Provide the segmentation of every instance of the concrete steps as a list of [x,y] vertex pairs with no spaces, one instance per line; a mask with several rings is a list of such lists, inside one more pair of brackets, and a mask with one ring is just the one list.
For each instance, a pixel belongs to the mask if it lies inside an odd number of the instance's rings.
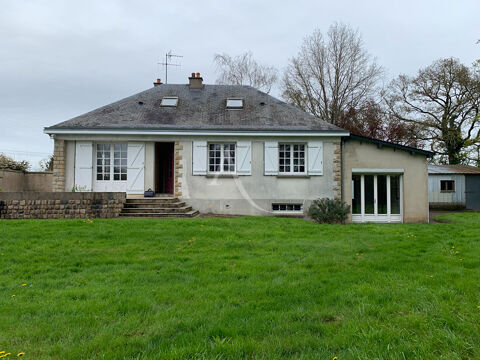
[[152,198],[130,198],[126,200],[122,211],[120,214],[121,217],[194,217],[199,215],[199,211],[193,210],[191,206],[188,206],[177,198],[169,197],[156,197]]

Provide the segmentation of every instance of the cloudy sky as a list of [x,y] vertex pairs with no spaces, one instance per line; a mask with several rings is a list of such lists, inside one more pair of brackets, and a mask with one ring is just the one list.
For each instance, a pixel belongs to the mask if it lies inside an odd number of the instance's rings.
[[303,38],[317,28],[325,32],[334,21],[347,23],[361,31],[367,49],[387,71],[387,80],[401,73],[412,74],[437,58],[455,56],[467,65],[480,57],[480,45],[475,44],[480,37],[479,17],[480,0],[397,0],[273,1],[178,0],[134,1],[106,0],[58,1],[0,0],[0,150],[21,159],[26,157],[35,164],[53,150],[52,141],[43,132],[43,128],[151,87],[154,79],[165,76],[163,68],[157,64],[169,50],[182,55],[181,66],[169,71],[169,83],[186,83],[189,72],[201,72],[206,83],[215,83],[215,68],[212,61],[215,53],[239,54],[251,50],[258,61],[284,69],[290,57],[297,53]]

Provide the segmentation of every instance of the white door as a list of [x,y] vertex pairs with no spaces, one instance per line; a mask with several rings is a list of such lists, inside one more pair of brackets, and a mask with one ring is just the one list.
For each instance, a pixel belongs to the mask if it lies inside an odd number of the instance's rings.
[[93,145],[91,141],[76,141],[75,162],[75,166],[74,185],[75,191],[92,191],[92,172],[93,168],[92,161],[92,153]]
[[402,175],[372,174],[352,174],[352,222],[403,222],[402,200],[403,198],[402,189]]
[[145,190],[144,181],[145,152],[145,143],[138,143],[128,142],[128,157],[127,180],[127,193],[138,194],[143,194]]
[[123,143],[97,143],[95,146],[95,153],[94,157],[95,161],[94,191],[99,192],[126,192],[127,186],[127,144]]

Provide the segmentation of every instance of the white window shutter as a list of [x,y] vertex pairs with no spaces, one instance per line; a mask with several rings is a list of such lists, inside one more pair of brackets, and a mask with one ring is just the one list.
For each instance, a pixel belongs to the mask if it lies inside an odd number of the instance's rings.
[[278,175],[278,170],[279,166],[278,159],[278,142],[264,142],[264,175]]
[[308,175],[323,175],[323,142],[319,141],[312,141],[308,143],[308,159],[307,157],[308,165]]
[[193,141],[192,154],[192,171],[193,175],[207,175],[207,141]]
[[137,194],[141,194],[145,191],[144,186],[145,150],[145,143],[128,142],[127,161],[127,193]]
[[75,168],[74,185],[77,191],[92,191],[93,167],[93,143],[90,141],[76,141],[75,158]]
[[240,175],[251,175],[251,141],[238,141],[236,146],[237,174]]

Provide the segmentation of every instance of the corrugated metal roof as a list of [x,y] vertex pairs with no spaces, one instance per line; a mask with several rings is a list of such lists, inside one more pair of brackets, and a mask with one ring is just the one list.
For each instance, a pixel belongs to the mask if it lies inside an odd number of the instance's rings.
[[[155,130],[170,129],[249,130],[306,131],[346,131],[277,99],[250,86],[220,85],[206,85],[201,89],[190,89],[188,85],[162,84],[147,90],[45,129],[48,134],[48,129],[150,129]],[[227,98],[236,98],[245,100],[243,109],[230,110],[226,108]],[[176,107],[164,107],[160,105],[163,97],[178,96],[178,103]]]
[[472,166],[458,164],[456,165],[428,165],[428,173],[431,174],[480,174],[480,168]]

